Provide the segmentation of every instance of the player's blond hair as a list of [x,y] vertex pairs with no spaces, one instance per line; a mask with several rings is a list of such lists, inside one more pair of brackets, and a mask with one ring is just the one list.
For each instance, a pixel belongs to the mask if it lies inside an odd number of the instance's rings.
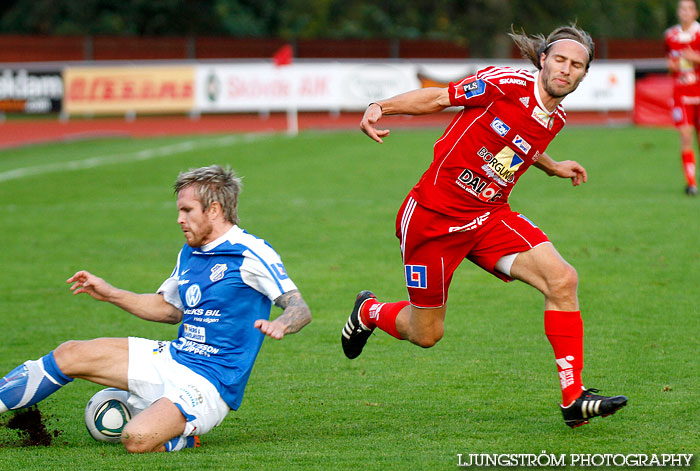
[[206,167],[196,168],[179,174],[174,185],[175,195],[186,187],[193,186],[196,195],[204,211],[215,201],[221,205],[225,219],[234,224],[239,224],[237,208],[238,204],[238,197],[242,187],[242,181],[230,167],[222,168],[219,164]]
[[588,52],[588,61],[586,65],[587,71],[594,56],[595,45],[589,34],[574,24],[568,26],[560,26],[550,33],[546,38],[541,34],[528,36],[522,29],[520,33],[516,33],[511,25],[511,32],[508,34],[519,48],[523,58],[529,59],[540,71],[542,67],[540,61],[541,53],[547,54],[553,43],[560,40],[572,40],[577,42],[583,46]]

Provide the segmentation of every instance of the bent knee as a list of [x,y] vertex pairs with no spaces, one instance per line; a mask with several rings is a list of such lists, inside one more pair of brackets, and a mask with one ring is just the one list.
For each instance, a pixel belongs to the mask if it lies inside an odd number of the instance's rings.
[[566,264],[561,266],[558,270],[554,271],[548,276],[547,285],[551,295],[560,296],[575,295],[578,284],[578,276],[576,270],[570,265]]
[[145,442],[137,440],[133,438],[126,438],[122,437],[122,443],[125,449],[129,453],[147,453],[155,451],[151,445]]
[[434,329],[433,331],[420,334],[411,338],[411,342],[423,348],[428,348],[432,347],[438,343],[442,338],[444,334],[444,327],[439,329]]
[[[104,341],[109,339],[98,338],[90,340],[70,340],[63,343],[54,349],[54,358],[60,370],[68,376],[72,377],[83,374],[88,366],[98,358],[105,355],[105,345]],[[118,358],[113,354],[112,359]]]
[[54,358],[58,366],[64,374],[70,375],[68,371],[71,365],[75,364],[78,359],[83,358],[84,354],[83,348],[86,341],[80,341],[70,340],[65,342],[64,342],[54,349]]
[[156,449],[159,444],[155,444],[150,440],[146,439],[146,435],[133,430],[133,427],[131,427],[127,424],[122,433],[121,437],[121,441],[125,449],[129,453],[147,453],[157,451]]

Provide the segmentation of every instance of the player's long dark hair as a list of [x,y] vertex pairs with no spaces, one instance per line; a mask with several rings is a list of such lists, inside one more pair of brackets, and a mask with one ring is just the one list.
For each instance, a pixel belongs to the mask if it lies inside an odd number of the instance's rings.
[[511,25],[511,33],[508,33],[520,50],[523,57],[530,60],[539,70],[541,69],[540,58],[542,53],[546,54],[553,43],[558,40],[567,39],[573,40],[581,44],[588,52],[588,62],[586,66],[587,71],[594,56],[594,44],[589,34],[573,24],[569,26],[562,26],[557,28],[546,38],[541,34],[528,36],[522,29],[520,33],[515,32]]

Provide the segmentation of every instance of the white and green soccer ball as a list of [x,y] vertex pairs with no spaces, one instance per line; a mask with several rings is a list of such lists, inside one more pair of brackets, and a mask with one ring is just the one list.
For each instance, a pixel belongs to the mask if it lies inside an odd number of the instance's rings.
[[96,393],[88,402],[85,409],[85,423],[88,431],[93,438],[98,441],[109,442],[115,443],[120,441],[121,433],[124,427],[134,414],[133,409],[128,405],[127,401],[129,396],[129,392],[114,388],[106,388]]

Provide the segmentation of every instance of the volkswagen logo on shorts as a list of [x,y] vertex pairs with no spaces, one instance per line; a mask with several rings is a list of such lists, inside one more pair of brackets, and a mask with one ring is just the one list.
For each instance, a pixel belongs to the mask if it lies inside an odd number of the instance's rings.
[[201,299],[201,292],[200,287],[196,284],[192,284],[187,290],[185,296],[187,305],[192,308],[198,304]]

